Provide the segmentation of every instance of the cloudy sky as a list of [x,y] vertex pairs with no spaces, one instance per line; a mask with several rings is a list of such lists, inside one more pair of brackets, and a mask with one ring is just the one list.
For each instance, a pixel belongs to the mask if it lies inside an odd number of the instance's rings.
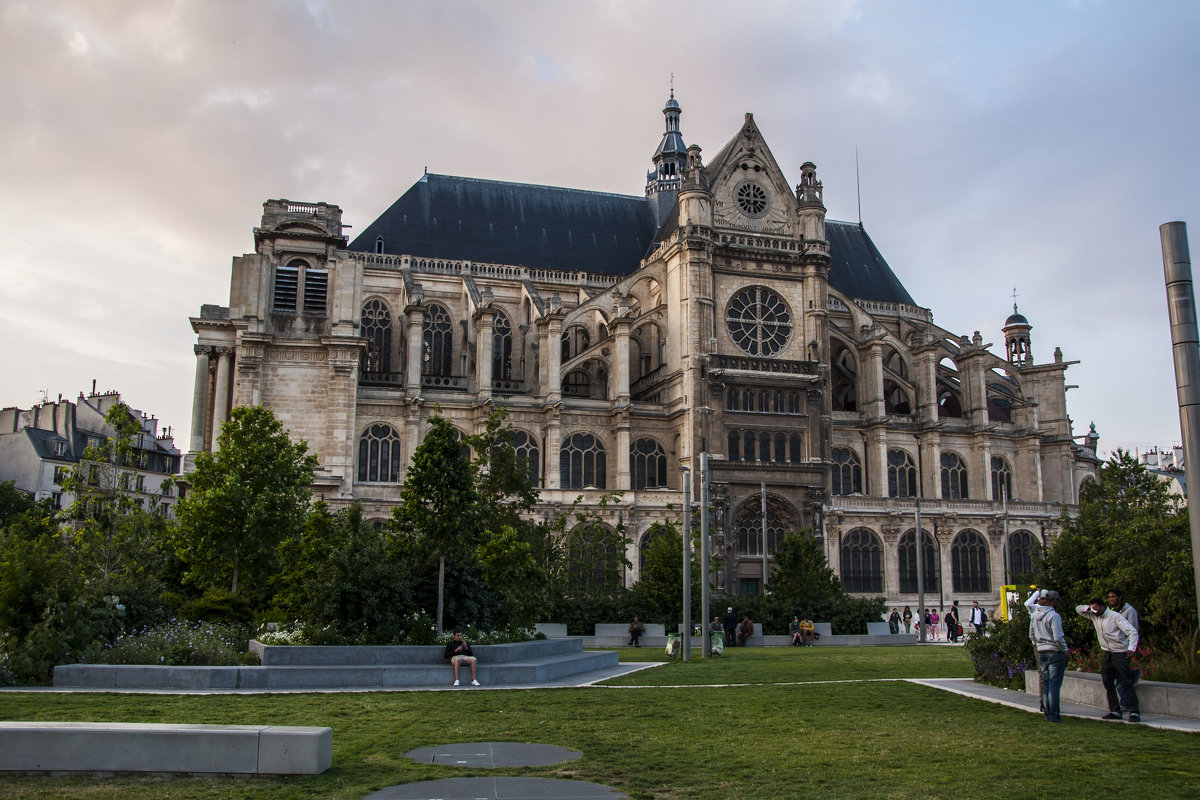
[[831,219],[857,220],[855,177],[857,149],[864,226],[918,303],[933,310],[936,323],[962,335],[978,330],[1003,353],[1002,323],[1016,300],[1032,324],[1034,359],[1049,362],[1057,345],[1070,361],[1068,406],[1079,436],[1095,421],[1103,452],[1179,442],[1158,225],[1184,219],[1200,250],[1200,3],[1078,0],[975,2],[818,0],[790,2],[456,2],[168,0],[0,0],[0,319],[0,406],[30,407],[43,397],[111,389],[171,427],[186,450],[194,367],[189,319],[204,303],[228,304],[230,257],[253,250],[252,232],[266,198],[336,202],[359,231],[428,170],[442,173],[639,195],[663,126],[661,111],[673,75],[685,139],[713,156],[751,111],[792,183],[806,159],[817,163]]

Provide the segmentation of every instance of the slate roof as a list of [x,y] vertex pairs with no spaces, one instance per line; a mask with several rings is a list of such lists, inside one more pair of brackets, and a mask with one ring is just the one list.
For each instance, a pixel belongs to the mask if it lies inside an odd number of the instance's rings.
[[826,235],[829,245],[831,260],[829,280],[831,285],[841,293],[852,299],[917,305],[891,269],[866,232],[860,224],[826,219]]
[[655,224],[646,198],[579,190],[431,174],[426,174],[348,245],[351,251],[374,252],[377,237],[384,237],[384,253],[402,253],[426,258],[459,259],[500,264],[621,275],[634,271],[654,240]]
[[[678,214],[669,214],[662,230],[656,231],[647,198],[545,186],[426,174],[348,245],[351,251],[374,253],[377,236],[384,238],[384,252],[425,258],[448,259],[618,275],[632,274],[654,243],[668,236]],[[830,284],[849,298],[916,305],[860,224],[826,220],[826,230],[831,256]]]

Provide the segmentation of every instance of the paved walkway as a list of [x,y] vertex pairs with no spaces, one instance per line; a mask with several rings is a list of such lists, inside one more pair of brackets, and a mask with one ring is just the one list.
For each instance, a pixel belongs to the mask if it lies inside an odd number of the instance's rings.
[[[909,679],[909,682],[1030,712],[1041,716],[1039,697],[1022,691],[1008,690],[976,682],[968,678],[950,679]],[[1148,727],[1189,732],[1200,732],[1200,720],[1160,715],[1144,715],[1140,724]],[[1061,716],[1097,720],[1106,712],[1095,707],[1063,702],[1060,708]]]

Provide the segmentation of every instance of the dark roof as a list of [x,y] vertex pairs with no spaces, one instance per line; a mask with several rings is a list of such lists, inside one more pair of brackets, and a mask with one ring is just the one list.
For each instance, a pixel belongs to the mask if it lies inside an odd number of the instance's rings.
[[901,303],[916,306],[915,302],[894,273],[860,224],[826,219],[826,235],[829,245],[831,260],[829,280],[832,286],[847,297],[860,300]]
[[[632,274],[653,243],[667,239],[676,226],[677,212],[669,213],[662,229],[656,231],[646,198],[552,187],[426,174],[348,245],[351,251],[374,252],[377,237],[383,236],[385,253],[619,275]],[[860,224],[826,220],[831,259],[830,284],[849,298],[916,305]]]
[[634,271],[654,240],[655,224],[646,198],[552,187],[426,174],[348,245],[351,251],[374,252],[377,238],[382,236],[384,253],[622,275]]

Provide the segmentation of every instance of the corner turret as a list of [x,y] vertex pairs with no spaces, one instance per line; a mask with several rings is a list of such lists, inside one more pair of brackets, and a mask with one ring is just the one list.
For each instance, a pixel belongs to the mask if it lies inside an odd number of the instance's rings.
[[660,226],[674,204],[681,184],[681,180],[687,164],[687,149],[681,134],[679,124],[681,109],[674,97],[673,90],[663,110],[666,126],[662,139],[652,158],[655,167],[647,175],[646,194],[655,217],[656,224]]

